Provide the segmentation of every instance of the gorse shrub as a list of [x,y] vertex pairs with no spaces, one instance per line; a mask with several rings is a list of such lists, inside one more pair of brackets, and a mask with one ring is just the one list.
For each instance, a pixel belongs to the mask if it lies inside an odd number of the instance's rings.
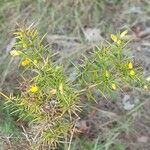
[[83,63],[79,68],[79,74],[78,81],[82,87],[87,88],[90,97],[88,98],[92,98],[92,93],[94,93],[94,91],[98,91],[101,95],[106,96],[104,95],[109,94],[114,90],[121,89],[126,86],[135,86],[142,87],[147,84],[145,80],[144,80],[142,72],[142,67],[141,69],[140,65],[136,66],[135,67],[134,60],[128,53],[128,49],[127,51],[126,44],[127,42],[124,40],[127,35],[127,31],[125,31],[120,34],[116,35],[111,34],[111,38],[113,42],[112,44],[109,43],[105,46],[101,48],[97,47],[92,53],[90,58],[85,58],[84,62]]
[[47,49],[41,44],[41,40],[39,38],[36,30],[32,29],[21,28],[18,32],[14,33],[17,35],[17,41],[13,51],[11,53],[12,56],[19,56],[21,59],[20,66],[23,70],[22,75],[21,75],[23,79],[20,88],[20,93],[17,97],[13,97],[8,100],[7,105],[11,106],[13,113],[18,113],[18,119],[22,119],[27,120],[34,124],[38,124],[41,131],[38,131],[37,139],[39,144],[46,143],[51,144],[49,145],[55,144],[60,141],[62,134],[67,134],[69,130],[71,130],[74,121],[72,116],[76,116],[76,111],[79,110],[79,106],[77,104],[79,99],[76,91],[72,87],[71,83],[68,82],[66,77],[64,74],[62,66],[55,66],[49,59],[48,51],[44,50]]
[[51,60],[52,55],[48,48],[42,44],[42,39],[40,39],[36,29],[32,27],[26,28],[27,27],[22,27],[15,33],[17,41],[11,53],[12,57],[19,57],[20,61],[19,67],[22,71],[20,81],[19,94],[15,96],[6,97],[6,107],[9,107],[13,114],[15,114],[19,119],[28,121],[30,123],[31,127],[35,127],[33,134],[34,135],[33,146],[37,146],[36,148],[44,144],[52,145],[56,146],[58,142],[59,143],[64,142],[64,137],[67,137],[73,130],[76,118],[78,117],[78,113],[81,109],[80,98],[82,94],[87,95],[90,99],[89,95],[91,96],[96,89],[98,91],[104,96],[114,90],[120,89],[124,85],[135,85],[140,87],[144,86],[148,88],[146,83],[142,75],[140,67],[135,67],[133,61],[126,53],[126,49],[125,47],[126,43],[124,39],[127,33],[127,30],[118,35],[111,35],[113,42],[112,44],[108,43],[105,47],[100,48],[96,47],[91,56],[83,61],[82,65],[79,66],[77,70],[78,74],[75,81],[72,83],[64,72],[63,70],[63,66],[57,65],[53,62]]

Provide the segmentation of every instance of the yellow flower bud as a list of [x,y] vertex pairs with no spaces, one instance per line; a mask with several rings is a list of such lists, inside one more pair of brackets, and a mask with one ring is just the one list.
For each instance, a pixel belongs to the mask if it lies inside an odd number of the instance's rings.
[[63,88],[63,84],[61,83],[59,86],[59,90],[62,95],[64,92]]
[[111,39],[115,42],[119,41],[118,40],[118,38],[113,34],[111,34]]
[[148,81],[150,81],[150,76],[149,76],[145,79]]
[[121,39],[122,38],[125,36],[127,36],[125,35],[129,32],[126,30],[124,31],[120,34]]
[[51,95],[55,95],[57,91],[56,89],[52,89],[50,92]]
[[17,56],[19,56],[21,52],[21,51],[16,50],[12,50],[11,52],[10,50],[10,55],[14,57]]
[[112,84],[111,86],[113,90],[117,90],[115,89],[117,88],[115,84]]
[[130,62],[128,65],[129,70],[130,69],[133,69],[133,64]]
[[27,48],[27,44],[25,43],[23,43],[23,48]]
[[121,40],[118,40],[117,43],[119,45],[121,45],[122,41],[121,43]]
[[108,79],[109,75],[109,74],[107,70],[105,73],[105,75]]
[[144,89],[147,90],[148,90],[148,86],[146,85],[144,85]]
[[135,71],[133,70],[131,70],[130,73],[131,76],[134,76],[135,75]]
[[38,63],[37,60],[34,60],[33,63],[36,64]]

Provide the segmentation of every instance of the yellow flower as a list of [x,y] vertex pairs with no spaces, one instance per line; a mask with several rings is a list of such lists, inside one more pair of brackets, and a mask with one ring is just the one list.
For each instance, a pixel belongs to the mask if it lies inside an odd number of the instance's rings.
[[39,88],[35,85],[33,86],[31,86],[30,90],[33,94],[34,93],[38,92]]
[[63,94],[64,92],[62,82],[59,86],[60,93]]
[[57,91],[56,89],[52,89],[50,92],[50,94],[55,95]]
[[21,65],[24,66],[29,65],[30,61],[29,59],[26,59],[22,61]]
[[125,35],[129,32],[126,30],[124,31],[120,34],[121,39],[122,38],[125,36],[127,36]]
[[121,45],[121,40],[118,39],[117,36],[116,36],[113,34],[111,34],[111,39],[116,43],[119,45]]
[[130,73],[131,76],[134,76],[135,75],[135,71],[133,70],[131,70]]
[[119,41],[118,40],[118,38],[113,34],[111,34],[111,39],[115,42]]
[[17,56],[19,56],[21,52],[21,51],[16,50],[12,50],[11,52],[10,50],[10,55],[14,57]]
[[129,69],[133,69],[133,65],[130,61],[130,63],[128,63],[128,67]]
[[115,84],[112,84],[111,86],[113,90],[117,90],[115,89],[117,88]]

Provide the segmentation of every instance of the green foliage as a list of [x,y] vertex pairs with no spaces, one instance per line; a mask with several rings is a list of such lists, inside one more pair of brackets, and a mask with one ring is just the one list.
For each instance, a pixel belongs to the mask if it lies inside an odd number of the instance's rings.
[[[29,28],[23,27],[16,31],[15,33],[17,40],[13,50],[11,51],[11,55],[15,57],[20,57],[20,62],[19,67],[22,71],[20,82],[19,94],[16,96],[11,96],[9,97],[5,96],[7,101],[6,106],[10,109],[12,114],[17,114],[19,119],[27,120],[33,127],[37,127],[35,135],[37,139],[35,144],[37,147],[43,144],[54,145],[55,147],[57,143],[61,143],[68,134],[72,132],[77,114],[80,109],[79,99],[82,94],[86,95],[88,97],[93,95],[94,90],[98,90],[102,95],[110,94],[111,92],[121,88],[124,84],[131,85],[135,85],[140,87],[145,85],[145,82],[142,77],[140,68],[135,67],[132,59],[125,53],[126,49],[125,47],[126,43],[123,37],[127,35],[127,31],[125,31],[119,35],[110,35],[114,43],[108,44],[104,47],[95,49],[90,58],[86,58],[81,67],[78,67],[78,75],[75,84],[70,82],[64,72],[63,66],[54,65],[56,64],[50,60],[52,56],[50,51],[42,44],[42,39],[40,39],[36,29],[31,26]],[[75,88],[77,83],[81,88]]]
[[20,91],[20,95],[14,97],[10,97],[7,102],[7,106],[11,107],[13,115],[15,112],[19,115],[18,119],[22,119],[31,120],[30,124],[31,123],[36,124],[41,124],[42,128],[39,134],[42,140],[38,140],[42,143],[44,142],[52,145],[57,143],[62,135],[67,134],[71,128],[73,124],[74,118],[73,120],[72,115],[76,115],[76,111],[78,110],[77,102],[78,104],[78,97],[75,90],[69,82],[64,74],[62,66],[55,66],[49,59],[50,55],[46,48],[41,44],[42,40],[39,37],[35,29],[25,28],[23,27],[16,32],[15,33],[17,39],[18,39],[15,46],[13,52],[12,50],[11,55],[15,56],[19,55],[21,59],[20,68],[24,69],[23,70],[22,75],[22,81],[21,86],[23,87]]
[[4,106],[3,102],[0,102],[0,133],[8,136],[19,136],[19,131],[17,127],[16,127],[14,122],[15,122],[12,117],[10,113],[11,113],[9,109],[4,108],[5,104]]
[[82,88],[86,88],[89,94],[88,97],[93,99],[92,95],[93,91],[97,90],[99,92],[104,96],[108,93],[109,94],[118,89],[120,90],[125,86],[132,86],[143,87],[146,83],[145,79],[144,79],[142,74],[142,70],[140,66],[135,66],[134,61],[128,54],[125,40],[123,39],[124,35],[127,31],[123,31],[120,35],[114,36],[116,35],[111,35],[112,41],[113,39],[114,43],[107,45],[101,48],[98,47],[94,50],[89,58],[85,58],[82,65],[78,68],[79,74],[78,81],[81,85]]

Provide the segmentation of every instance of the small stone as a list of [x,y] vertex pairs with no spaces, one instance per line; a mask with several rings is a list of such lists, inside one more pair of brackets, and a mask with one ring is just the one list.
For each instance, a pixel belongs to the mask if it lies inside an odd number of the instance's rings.
[[101,37],[101,33],[99,29],[95,28],[86,28],[83,30],[84,36],[85,34],[85,39],[90,42],[98,42],[102,40],[104,38]]
[[126,110],[130,110],[134,108],[134,104],[131,104],[129,101],[125,103],[124,106],[125,111]]
[[148,141],[148,137],[146,136],[142,136],[140,137],[136,140],[140,143],[147,143]]
[[133,104],[129,101],[130,99],[130,95],[125,95],[123,99],[122,98],[123,108],[126,110],[130,110],[134,108],[135,104]]

